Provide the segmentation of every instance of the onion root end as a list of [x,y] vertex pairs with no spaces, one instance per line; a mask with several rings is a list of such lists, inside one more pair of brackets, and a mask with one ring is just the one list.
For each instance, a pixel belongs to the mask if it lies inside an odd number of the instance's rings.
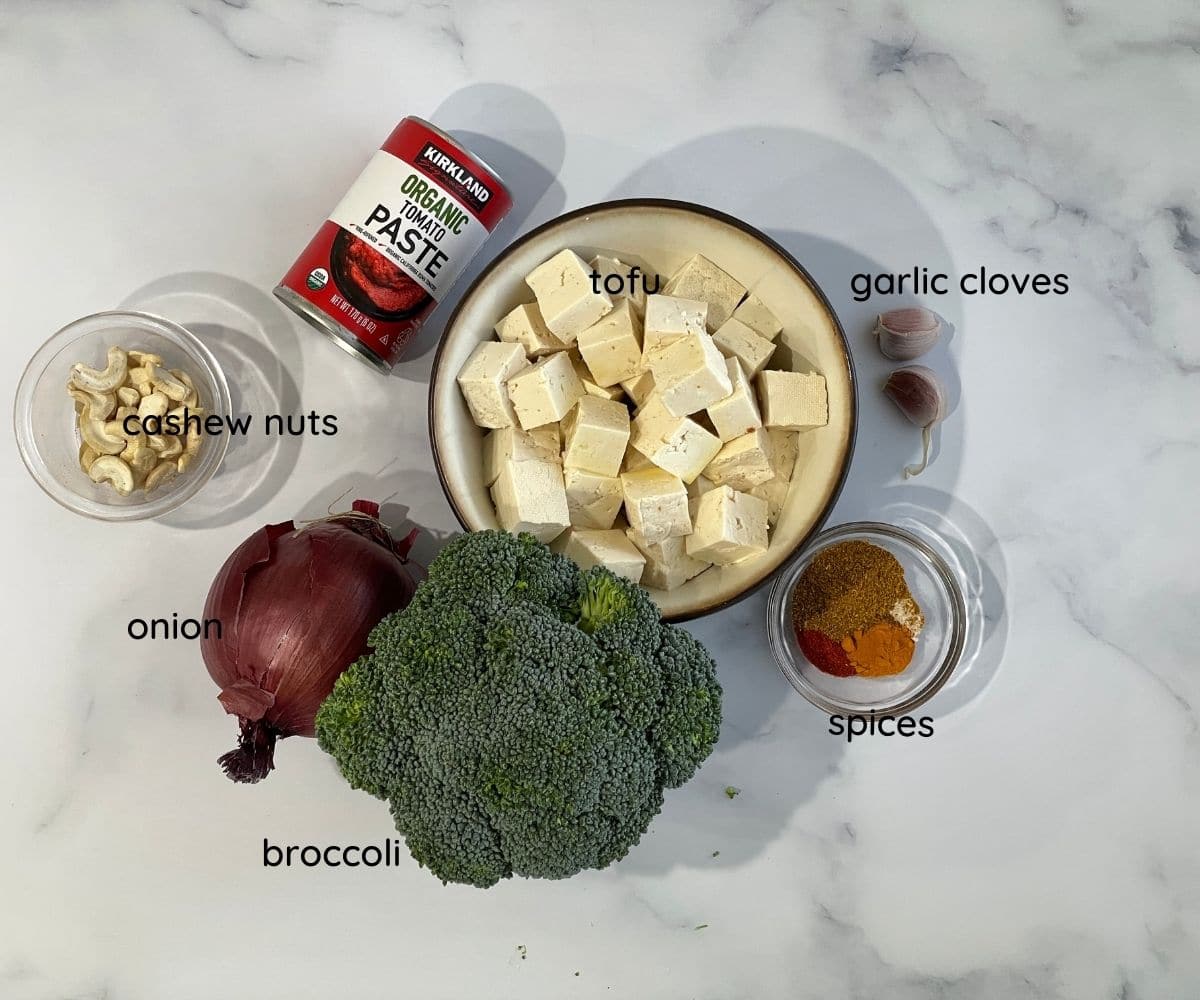
[[253,721],[243,719],[237,748],[219,757],[218,762],[229,779],[239,783],[256,783],[266,777],[274,767],[273,758],[277,735],[274,729],[261,720]]

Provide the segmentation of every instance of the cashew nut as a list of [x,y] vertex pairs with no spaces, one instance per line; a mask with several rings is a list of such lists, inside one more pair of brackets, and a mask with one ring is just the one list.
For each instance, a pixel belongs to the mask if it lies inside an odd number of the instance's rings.
[[94,396],[78,389],[69,389],[70,394],[75,401],[83,404],[83,410],[79,417],[79,430],[84,443],[94,451],[102,455],[116,455],[125,449],[126,443],[125,438],[109,434],[104,419],[96,415],[97,402]]
[[165,395],[176,402],[183,402],[192,390],[169,371],[156,369],[153,380],[153,384],[156,391]]
[[177,463],[168,461],[159,463],[148,475],[145,480],[144,489],[147,494],[151,493],[165,483],[174,479],[178,473]]
[[167,396],[158,392],[153,392],[142,399],[138,407],[138,415],[143,421],[150,415],[161,419],[166,413],[170,402]]
[[177,460],[177,467],[181,475],[195,460],[195,455],[192,454],[186,453],[180,455]]
[[164,360],[156,354],[137,350],[129,350],[128,355],[131,361],[137,366],[161,366]]
[[123,496],[127,496],[132,493],[135,486],[134,471],[123,461],[114,454],[105,454],[95,459],[88,471],[89,478],[96,483],[107,481]]
[[154,450],[139,443],[133,443],[119,457],[129,465],[134,474],[136,483],[140,485],[146,477],[158,464],[158,455]]
[[98,457],[97,453],[93,450],[84,442],[79,449],[79,463],[81,468],[85,473],[89,472],[91,466]]
[[129,380],[133,388],[139,393],[139,397],[143,397],[147,396],[153,392],[153,366],[148,367],[138,367],[129,372]]
[[[171,435],[163,435],[158,438],[164,446],[156,449],[160,458],[165,460],[175,458],[183,452],[183,444],[179,437]],[[154,438],[151,438],[151,447],[155,448]]]
[[126,406],[119,406],[115,414],[114,419],[122,424],[122,428],[124,428],[124,422],[127,417],[132,416],[136,416],[137,412],[136,407]]
[[178,369],[172,369],[169,371],[187,387],[188,391],[182,402],[185,407],[194,407],[198,404],[199,398],[194,382],[186,372]]
[[112,393],[126,380],[128,361],[127,353],[118,347],[110,347],[107,353],[107,367],[102,370],[96,370],[80,363],[76,364],[72,367],[72,380],[79,388],[101,393]]
[[105,422],[97,420],[85,420],[80,421],[80,433],[84,442],[93,450],[102,455],[115,455],[124,450],[127,445],[125,438],[109,434]]
[[137,407],[141,398],[140,394],[135,387],[122,386],[117,389],[117,396],[120,404],[125,407]]
[[110,417],[117,405],[117,396],[113,393],[102,393],[80,388],[70,381],[67,386],[68,393],[75,399],[76,413],[82,413],[85,406],[89,407],[93,418],[105,420]]
[[130,440],[139,436],[135,434],[130,434],[125,430],[122,422],[117,420],[113,420],[104,422],[104,431],[107,436],[114,438],[120,438],[128,443]]

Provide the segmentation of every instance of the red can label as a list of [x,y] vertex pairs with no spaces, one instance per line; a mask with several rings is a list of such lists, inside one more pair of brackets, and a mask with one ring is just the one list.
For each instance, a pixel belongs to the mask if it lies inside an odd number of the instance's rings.
[[494,174],[458,144],[420,120],[409,117],[400,123],[345,195],[279,285],[307,301],[387,368],[396,363],[421,325],[512,205],[510,194]]

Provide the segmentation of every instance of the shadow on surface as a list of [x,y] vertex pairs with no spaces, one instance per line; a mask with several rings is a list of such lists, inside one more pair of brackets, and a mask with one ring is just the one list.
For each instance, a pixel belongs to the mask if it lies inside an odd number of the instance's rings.
[[1001,543],[977,511],[958,498],[930,488],[910,487],[884,491],[880,498],[879,518],[907,529],[924,538],[944,557],[962,584],[967,611],[967,635],[959,666],[949,681],[921,711],[942,718],[978,699],[998,671],[1006,647],[1009,624],[1006,602],[1007,584],[1006,563]]
[[[898,365],[879,355],[871,332],[878,311],[920,302],[909,295],[857,302],[850,286],[854,274],[904,271],[918,265],[953,274],[953,262],[941,235],[917,199],[885,167],[860,151],[816,134],[777,128],[745,128],[702,137],[657,156],[614,187],[611,197],[668,197],[693,201],[725,211],[763,230],[794,256],[822,289],[842,323],[855,364],[859,409],[856,450],[841,496],[827,523],[866,519],[888,520],[887,507],[906,497],[927,507],[931,521],[944,514],[952,501],[948,492],[897,484],[901,467],[919,456],[920,434],[879,391],[888,373]],[[621,867],[626,872],[654,873],[683,864],[701,867],[745,861],[757,855],[789,825],[793,814],[838,767],[846,743],[827,734],[827,716],[800,701],[765,652],[766,593],[765,589],[718,615],[692,622],[687,627],[714,652],[725,693],[725,720],[720,745],[694,782],[668,794],[664,813]],[[934,459],[927,477],[952,490],[962,460],[962,409],[952,414],[935,435]],[[947,350],[949,336],[919,362],[935,369],[946,380],[952,402],[961,399],[955,365]],[[925,302],[945,317],[951,336],[961,319],[957,292]],[[737,799],[726,799],[725,784],[742,789]],[[979,692],[966,684],[958,689],[970,698]],[[874,247],[868,256],[853,247]]]
[[393,369],[393,375],[405,380],[428,383],[430,362],[426,359],[440,341],[447,321],[465,292],[492,259],[522,231],[562,212],[566,196],[557,178],[565,156],[565,139],[559,120],[542,101],[521,89],[502,84],[482,83],[467,87],[447,97],[431,116],[434,122],[487,164],[498,174],[513,195],[513,208],[492,233],[483,248],[467,266],[409,346],[402,362]]
[[174,528],[201,529],[227,525],[262,509],[281,488],[294,469],[302,439],[288,435],[267,437],[262,431],[262,422],[268,414],[292,414],[300,411],[299,381],[304,370],[299,341],[282,306],[270,296],[236,277],[208,272],[185,272],[163,277],[133,292],[121,305],[160,314],[182,324],[208,346],[219,362],[229,384],[234,415],[253,415],[250,434],[230,436],[226,456],[210,482],[187,504],[159,519]]

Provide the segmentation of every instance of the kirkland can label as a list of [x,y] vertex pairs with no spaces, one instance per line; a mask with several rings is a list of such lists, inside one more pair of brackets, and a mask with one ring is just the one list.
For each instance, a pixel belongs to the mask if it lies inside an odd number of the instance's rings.
[[510,208],[511,196],[490,169],[443,133],[416,118],[403,120],[345,195],[276,290],[281,299],[311,323],[354,347],[356,352],[385,370],[395,363],[420,326]]
[[[489,235],[483,224],[446,190],[406,162],[382,150],[376,153],[362,175],[330,215],[331,220],[420,285],[420,291],[440,300]],[[407,302],[403,291],[393,292],[386,283],[372,289],[382,307],[400,308]],[[353,265],[373,274],[370,257],[361,252],[354,256]]]

